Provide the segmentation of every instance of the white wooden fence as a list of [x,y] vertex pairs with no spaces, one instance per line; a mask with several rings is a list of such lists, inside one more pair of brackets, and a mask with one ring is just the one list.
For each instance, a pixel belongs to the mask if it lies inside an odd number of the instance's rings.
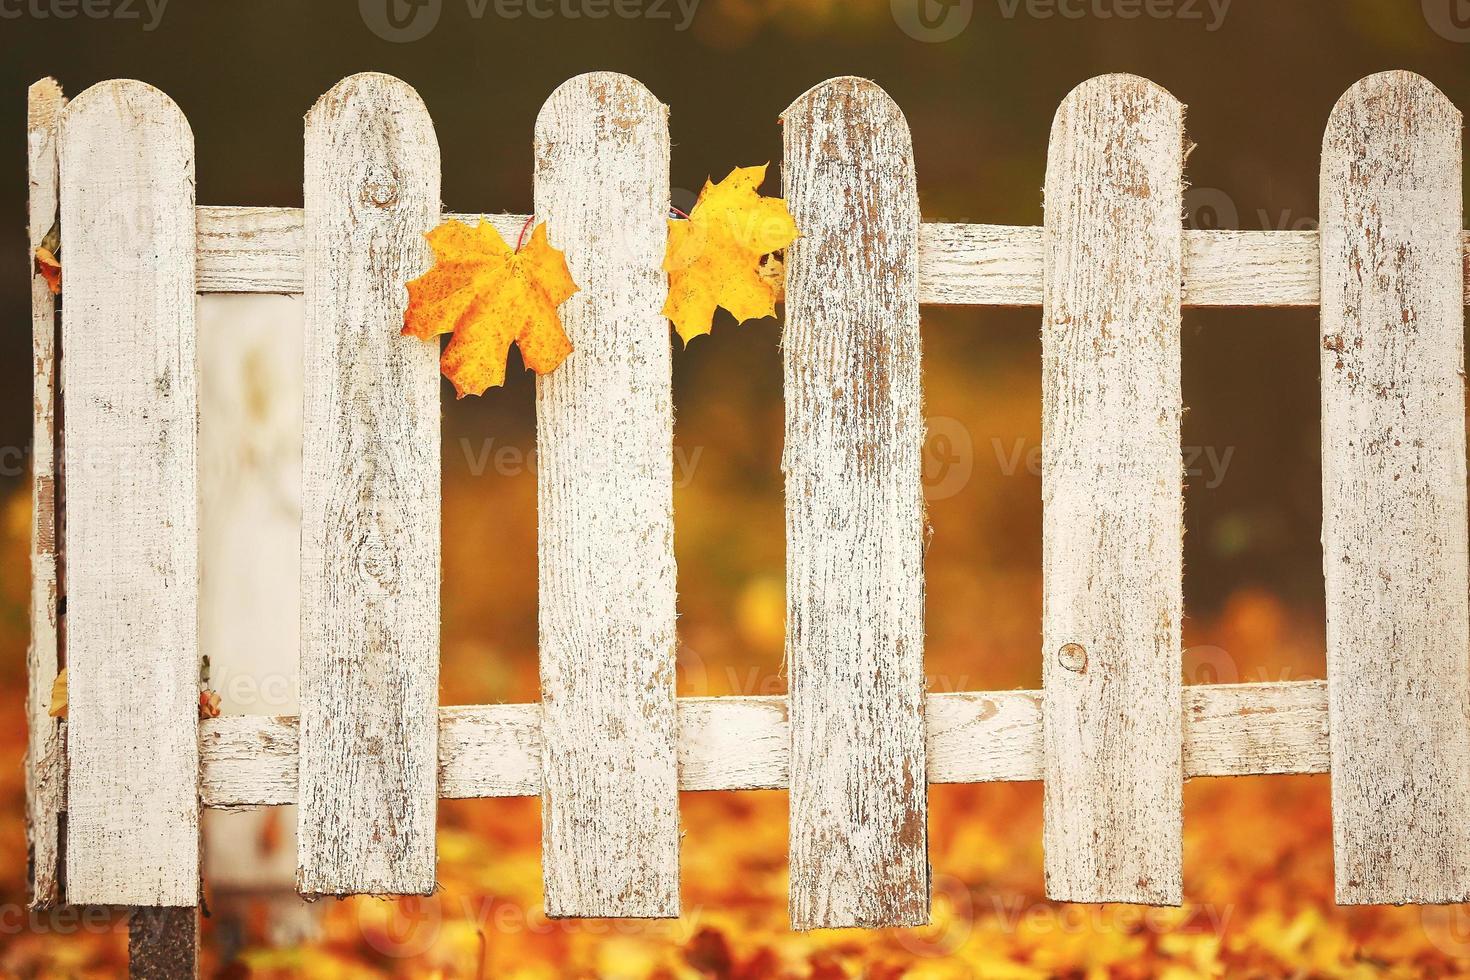
[[[1463,340],[1467,286],[1459,111],[1423,78],[1396,71],[1360,81],[1332,111],[1323,147],[1321,232],[1183,231],[1184,107],[1160,87],[1124,74],[1091,79],[1066,97],[1051,131],[1044,228],[921,223],[910,137],[900,109],[872,82],[837,77],[806,92],[784,114],[784,189],[803,237],[789,250],[785,317],[788,697],[676,698],[669,324],[661,317],[669,155],[666,109],[635,80],[603,72],[570,79],[547,100],[534,135],[536,209],[582,289],[562,310],[577,353],[539,383],[541,703],[439,707],[439,374],[433,347],[399,335],[406,281],[427,267],[422,233],[440,221],[439,152],[429,113],[409,86],[377,73],[342,80],[306,116],[304,209],[196,207],[192,133],[170,99],[138,81],[102,82],[66,105],[49,79],[30,92],[31,235],[36,244],[60,214],[65,275],[61,321],[43,284],[35,288],[36,481],[29,813],[36,901],[187,907],[198,902],[198,809],[299,804],[298,888],[307,895],[433,891],[437,799],[541,795],[546,909],[554,916],[671,916],[679,913],[679,791],[782,788],[790,790],[790,912],[794,927],[913,925],[929,919],[926,784],[1042,779],[1047,893],[1058,900],[1181,902],[1181,784],[1191,776],[1331,771],[1339,902],[1450,902],[1470,899],[1470,687]],[[1181,686],[1180,307],[1321,305],[1327,682]],[[1043,690],[925,695],[920,304],[1041,306],[1044,392]],[[300,717],[233,716],[197,722],[196,302],[196,292],[304,293],[305,337]],[[68,667],[71,714],[63,726],[45,713],[60,656]],[[509,237],[524,216],[491,218]]]

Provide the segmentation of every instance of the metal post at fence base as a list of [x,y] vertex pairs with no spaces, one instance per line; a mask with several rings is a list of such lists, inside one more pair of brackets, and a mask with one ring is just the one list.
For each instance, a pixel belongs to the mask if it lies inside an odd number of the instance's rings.
[[129,917],[129,977],[135,980],[150,980],[162,978],[198,977],[199,917],[198,907],[138,907],[131,910]]

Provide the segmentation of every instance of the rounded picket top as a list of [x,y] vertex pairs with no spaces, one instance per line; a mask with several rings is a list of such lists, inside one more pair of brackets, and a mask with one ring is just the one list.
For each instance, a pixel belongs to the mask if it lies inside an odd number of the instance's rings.
[[1054,116],[1050,137],[1053,144],[1076,113],[1089,106],[1122,105],[1124,118],[1132,125],[1143,125],[1147,116],[1160,116],[1158,123],[1182,129],[1184,105],[1164,87],[1144,77],[1128,73],[1110,73],[1092,77],[1075,86],[1062,100]]
[[844,114],[853,122],[867,122],[876,127],[892,128],[903,133],[908,140],[909,128],[906,118],[900,107],[884,89],[874,81],[856,76],[838,76],[814,85],[799,96],[781,114],[780,119],[783,125],[800,113],[810,116],[821,107],[830,107],[823,112],[832,112],[839,106],[850,107]]
[[113,79],[94,84],[69,101],[60,114],[61,146],[68,144],[67,132],[85,127],[93,129],[97,134],[90,140],[98,145],[105,145],[113,139],[145,140],[179,147],[185,154],[185,161],[192,170],[195,137],[184,113],[166,93],[147,83],[132,79]]
[[399,141],[416,140],[432,147],[436,161],[438,156],[438,142],[427,106],[413,87],[395,76],[378,72],[362,72],[345,77],[334,85],[316,101],[306,115],[306,128],[309,138],[312,131],[341,130],[367,116],[380,114],[393,121],[396,127],[394,134]]
[[330,108],[332,104],[352,99],[375,98],[384,101],[399,101],[403,107],[421,111],[427,116],[427,108],[421,97],[411,85],[396,76],[382,72],[366,71],[346,76],[337,82],[320,97],[308,112],[307,118]]
[[596,71],[581,74],[568,79],[550,93],[538,114],[534,129],[535,142],[539,145],[557,123],[556,117],[564,112],[585,113],[590,110],[606,113],[618,128],[630,130],[645,122],[654,122],[666,131],[668,108],[644,84],[629,75],[610,71]]
[[1409,70],[1389,70],[1367,76],[1350,86],[1335,104],[1330,114],[1323,138],[1324,160],[1328,149],[1348,136],[1352,130],[1370,120],[1381,129],[1393,128],[1408,134],[1427,126],[1460,127],[1462,120],[1461,110],[1435,85],[1423,76]]
[[[188,189],[187,201],[173,200],[174,208],[194,207],[195,147],[193,132],[183,112],[167,94],[149,84],[131,78],[100,81],[82,92],[61,110],[58,134],[58,164],[62,193],[59,213],[63,220],[71,215],[68,241],[73,269],[78,268],[79,240],[86,238],[110,243],[89,260],[90,268],[118,274],[139,274],[158,264],[153,237],[158,201],[174,199],[173,189],[185,184]],[[86,174],[84,194],[67,193],[69,172]]]
[[[400,206],[418,208],[420,194],[433,198],[427,203],[438,209],[440,153],[436,132],[426,105],[413,87],[395,76],[377,72],[361,72],[340,80],[315,102],[305,117],[305,149],[307,194],[340,182],[340,163],[349,159],[362,163],[350,175],[358,185],[353,199],[363,212],[388,211]],[[388,166],[372,160],[413,161],[400,166]]]

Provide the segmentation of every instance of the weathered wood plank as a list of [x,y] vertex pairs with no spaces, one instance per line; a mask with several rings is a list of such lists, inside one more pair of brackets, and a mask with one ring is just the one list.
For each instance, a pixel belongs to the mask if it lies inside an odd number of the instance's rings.
[[68,697],[66,896],[74,904],[191,906],[198,898],[197,605],[196,355],[193,137],[186,120],[168,96],[138,81],[101,82],[82,93],[62,112],[60,129],[61,223],[65,230],[62,389],[65,394],[66,553]]
[[1042,696],[1037,691],[1011,691],[928,695],[926,706],[927,722],[928,780],[932,783],[943,783],[1034,780],[1041,778]]
[[1185,777],[1304,773],[1329,772],[1328,733],[1325,681],[1185,686],[1183,696],[1184,724],[1183,760]]
[[438,143],[427,110],[411,87],[387,75],[367,73],[345,78],[320,99],[306,117],[305,158],[305,377],[301,567],[301,729],[298,888],[305,895],[356,893],[429,894],[434,889],[439,639],[440,463],[438,347],[400,335],[408,281],[426,269],[430,258],[423,234],[438,221],[440,176]]
[[[1319,235],[1314,231],[1184,229],[1183,305],[1187,307],[1316,307],[1320,301]],[[948,306],[1041,306],[1043,293],[1042,227],[932,222],[920,225],[918,287],[920,304]],[[302,278],[300,209],[278,208],[199,207],[199,291],[300,293]],[[487,217],[507,238],[515,238],[526,216],[497,214]],[[1463,246],[1466,265],[1470,270],[1470,232],[1465,232]],[[445,215],[473,223],[479,215]],[[1465,303],[1470,306],[1470,277],[1465,278]]]
[[1183,233],[1183,307],[1309,307],[1318,305],[1320,284],[1317,237],[1314,231],[1295,232],[1185,229]]
[[1462,225],[1461,114],[1431,83],[1405,71],[1370,76],[1347,91],[1332,113],[1324,139],[1321,176],[1323,530],[1337,902],[1344,904],[1461,902],[1470,899],[1470,579],[1467,569],[1466,432],[1460,237]]
[[[1328,772],[1327,690],[1324,680],[1277,683],[1185,686],[1184,691],[1184,769],[1187,777]],[[1010,691],[931,694],[926,700],[929,784],[1040,780],[1042,776],[1042,691]],[[789,728],[785,696],[679,698],[679,788],[683,791],[786,789],[789,784]],[[440,798],[483,798],[539,795],[541,775],[539,704],[500,704],[440,708]],[[234,715],[201,723],[201,795],[205,806],[224,808],[295,803],[296,796],[297,719]]]
[[63,807],[64,761],[59,742],[59,721],[49,716],[50,694],[60,667],[60,630],[59,479],[57,454],[56,347],[56,301],[45,279],[34,271],[34,254],[58,218],[57,127],[66,100],[54,79],[46,78],[29,87],[28,98],[29,251],[27,257],[31,286],[33,376],[30,639],[27,656],[27,693],[26,818],[32,907],[51,908],[60,902],[60,813]]
[[791,736],[790,849],[790,912],[793,928],[919,925],[929,920],[923,654],[924,643],[923,506],[920,469],[923,438],[917,259],[919,212],[910,136],[901,111],[876,84],[851,77],[825,81],[796,100],[782,116],[785,147],[783,173],[789,207],[803,235],[788,250],[784,334],[786,437],[784,459],[787,537],[787,661]]
[[1046,294],[1043,318],[1043,662],[1045,753],[1044,837],[1047,893],[1054,900],[1178,904],[1181,900],[1182,826],[1181,712],[1182,518],[1180,318],[1183,108],[1171,95],[1141,77],[1110,75],[1084,82],[1063,101],[1052,127],[1046,181]]
[[580,291],[561,307],[561,318],[575,350],[556,372],[537,378],[540,596],[540,660],[543,720],[543,866],[548,916],[666,917],[679,915],[679,843],[675,708],[675,565],[673,549],[671,351],[669,325],[661,313],[668,286],[662,267],[667,233],[669,150],[666,110],[639,82],[605,71],[574,77],[549,96],[535,127],[535,197],[537,218],[547,223],[551,243],[562,250]]

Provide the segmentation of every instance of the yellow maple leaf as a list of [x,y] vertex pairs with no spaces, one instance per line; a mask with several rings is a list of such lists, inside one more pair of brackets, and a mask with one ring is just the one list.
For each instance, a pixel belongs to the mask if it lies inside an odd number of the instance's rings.
[[436,260],[424,275],[408,283],[409,299],[402,333],[427,340],[451,331],[454,336],[441,355],[441,370],[454,384],[459,398],[503,384],[509,344],[516,342],[527,367],[542,375],[557,368],[573,348],[561,325],[557,307],[579,289],[571,278],[563,253],[549,244],[545,223],[537,225],[524,248],[512,251],[493,226],[482,219],[474,228],[456,219],[443,223],[426,235]]
[[54,681],[48,711],[50,717],[66,719],[68,710],[67,671],[63,667],[58,673]]
[[707,182],[687,220],[671,220],[664,268],[669,274],[669,293],[663,312],[672,321],[680,338],[687,344],[693,337],[709,333],[716,306],[726,308],[738,322],[775,315],[775,303],[781,296],[784,278],[779,260],[762,258],[789,245],[799,234],[783,198],[762,197],[757,191],[766,174],[767,165],[735,169],[720,183]]

